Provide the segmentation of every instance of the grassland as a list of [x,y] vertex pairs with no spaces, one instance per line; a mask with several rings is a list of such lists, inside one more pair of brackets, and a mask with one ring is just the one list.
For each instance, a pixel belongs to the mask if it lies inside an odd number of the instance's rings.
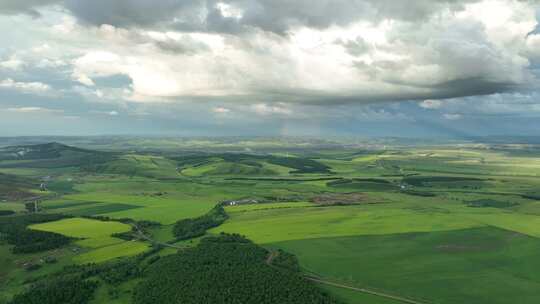
[[[214,140],[162,141],[136,139],[128,147],[140,146],[140,152],[100,152],[57,145],[42,147],[45,154],[34,153],[16,160],[11,152],[3,154],[6,159],[0,161],[0,174],[16,186],[19,196],[7,196],[7,189],[0,210],[12,210],[20,214],[26,212],[24,197],[29,195],[41,197],[40,212],[66,214],[74,217],[54,222],[35,224],[29,228],[60,233],[74,238],[72,245],[52,251],[29,255],[14,255],[7,244],[0,243],[0,293],[7,299],[24,289],[25,280],[53,273],[68,265],[117,261],[149,251],[151,241],[126,241],[112,235],[131,231],[131,226],[114,221],[119,218],[160,223],[144,230],[145,235],[154,242],[187,248],[198,243],[198,239],[176,242],[172,229],[176,221],[202,216],[222,201],[247,199],[258,203],[225,207],[230,219],[220,226],[210,230],[207,234],[239,233],[270,249],[282,249],[296,254],[305,273],[340,283],[420,300],[425,303],[537,303],[540,298],[540,265],[535,256],[540,249],[540,149],[516,146],[466,144],[371,149],[335,147],[325,142],[325,148],[314,149],[312,144],[285,146],[274,141],[229,141],[207,148]],[[104,283],[99,288],[93,303],[131,303],[130,296],[138,278],[115,286]],[[324,285],[325,289],[347,303],[392,304],[396,301],[350,290]],[[161,257],[176,253],[178,248],[168,247],[154,254]],[[25,270],[23,265],[28,262],[40,264],[41,268],[32,272]],[[49,255],[58,256],[56,264],[38,262]],[[113,221],[99,221],[79,216],[110,217]],[[258,151],[246,153],[240,142]],[[38,191],[41,181],[47,184],[47,191]],[[162,144],[159,148],[150,145],[158,142]]]

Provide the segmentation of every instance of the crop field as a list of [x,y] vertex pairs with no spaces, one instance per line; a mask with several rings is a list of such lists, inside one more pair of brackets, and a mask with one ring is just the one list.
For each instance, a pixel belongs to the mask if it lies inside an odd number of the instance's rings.
[[[19,147],[0,148],[0,180],[6,181],[0,189],[0,218],[20,217],[29,237],[41,242],[50,236],[51,243],[44,242],[35,252],[16,253],[14,248],[26,240],[0,240],[0,303],[8,302],[12,296],[25,291],[31,281],[65,272],[64,266],[97,267],[91,279],[100,282],[91,303],[132,303],[132,296],[144,277],[144,269],[159,259],[205,243],[203,238],[224,233],[239,234],[274,253],[280,250],[296,255],[302,276],[319,281],[312,282],[346,304],[395,304],[410,300],[425,304],[468,303],[483,304],[510,303],[534,304],[540,300],[540,261],[536,256],[540,249],[540,150],[510,146],[466,144],[408,147],[396,146],[382,149],[291,147],[272,142],[244,141],[255,153],[226,142],[216,146],[214,141],[171,142],[134,140],[129,151],[101,152],[58,144],[23,147],[29,154],[18,160],[12,155]],[[142,271],[133,273],[122,268],[110,274],[103,269],[123,267]],[[70,237],[69,243],[56,243],[58,235]],[[32,216],[61,216],[51,221]],[[218,150],[201,148],[211,144]],[[139,152],[132,147],[142,144]]]
[[142,252],[149,248],[147,244],[136,242],[127,241],[117,238],[111,236],[115,234],[123,233],[131,231],[131,226],[122,223],[110,221],[106,222],[96,220],[81,218],[70,218],[57,221],[40,224],[35,224],[28,227],[31,229],[59,233],[76,239],[75,244],[84,248],[88,248],[90,250],[78,256],[74,259],[80,263],[96,263],[124,256],[134,255]]
[[112,234],[130,231],[131,227],[128,225],[116,222],[104,222],[95,220],[80,218],[71,218],[52,222],[32,225],[28,228],[33,229],[58,233],[81,240],[76,242],[83,247],[97,248],[117,243],[122,240],[111,237]]

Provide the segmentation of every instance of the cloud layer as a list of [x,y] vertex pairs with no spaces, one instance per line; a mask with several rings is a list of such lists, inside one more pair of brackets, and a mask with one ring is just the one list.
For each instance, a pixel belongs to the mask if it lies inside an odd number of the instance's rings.
[[[222,0],[164,0],[157,2],[142,0],[61,0],[21,1],[5,0],[0,3],[0,28],[9,42],[0,48],[0,93],[9,97],[4,108],[48,108],[47,102],[72,106],[73,100],[86,103],[83,107],[91,113],[109,113],[108,118],[119,118],[128,112],[138,119],[153,115],[167,115],[167,108],[197,109],[216,119],[249,119],[250,114],[266,121],[300,120],[315,116],[336,119],[347,116],[342,107],[362,105],[388,107],[388,102],[411,102],[419,113],[431,113],[442,121],[462,121],[470,117],[463,108],[447,108],[453,101],[479,98],[493,103],[493,96],[510,96],[508,100],[521,100],[514,96],[534,96],[539,89],[540,63],[540,34],[538,30],[539,6],[535,0],[426,0],[404,1],[382,0]],[[402,119],[403,115],[388,108],[356,112],[366,121],[369,115],[383,121],[389,118]],[[149,105],[163,108],[154,112],[143,109]],[[480,111],[477,107],[469,105],[468,111]],[[70,113],[74,118],[82,113]]]
[[[196,97],[248,100],[326,104],[332,103],[435,99],[480,95],[518,90],[535,82],[536,77],[529,68],[533,59],[538,55],[538,34],[529,35],[537,26],[534,3],[526,1],[494,0],[477,1],[469,0],[438,1],[426,0],[407,2],[364,0],[277,1],[213,0],[165,0],[157,4],[142,0],[95,1],[65,0],[66,1],[32,2],[8,1],[0,5],[0,13],[31,13],[48,4],[63,5],[81,25],[75,25],[68,15],[56,28],[56,35],[90,38],[97,33],[94,47],[77,49],[80,56],[73,60],[73,80],[87,86],[94,86],[94,78],[116,75],[126,75],[133,83],[133,100],[143,101],[192,99]],[[18,68],[25,63],[7,58],[1,66]]]

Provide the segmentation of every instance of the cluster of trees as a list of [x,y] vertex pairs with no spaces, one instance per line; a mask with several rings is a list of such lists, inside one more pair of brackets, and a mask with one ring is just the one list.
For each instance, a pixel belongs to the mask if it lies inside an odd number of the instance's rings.
[[36,231],[27,229],[23,229],[15,233],[8,234],[7,239],[9,244],[16,245],[12,248],[13,253],[30,253],[43,251],[61,247],[69,243],[72,239],[60,234],[42,231]]
[[15,212],[11,210],[0,210],[0,216],[6,216],[15,214]]
[[15,296],[9,304],[56,304],[60,303],[67,304],[83,304],[87,303],[92,299],[94,292],[98,286],[97,281],[85,280],[79,277],[67,277],[65,278],[59,278],[52,280],[42,281],[33,285],[25,292]]
[[436,195],[435,193],[423,191],[413,190],[408,189],[408,190],[401,191],[401,192],[409,195],[425,197],[435,197]]
[[327,186],[334,186],[346,184],[350,184],[356,182],[376,183],[377,184],[392,184],[391,182],[385,179],[373,178],[355,178],[349,179],[341,178],[329,182],[328,181]]
[[268,263],[267,258],[269,254],[267,250],[258,246],[241,236],[223,234],[219,236],[204,238],[197,247],[184,250],[177,254],[164,257],[153,264],[145,271],[144,279],[137,287],[133,296],[134,304],[172,303],[192,304],[207,303],[219,304],[223,303],[238,304],[252,303],[267,304],[312,303],[316,304],[337,303],[336,301],[311,282],[302,277],[298,272],[290,269],[298,269],[293,265],[295,260],[288,255],[281,252],[276,258],[279,265],[287,265],[287,267],[276,267]]
[[530,194],[525,194],[519,195],[523,198],[533,200],[540,200],[540,194],[536,194],[535,192],[534,194],[528,193]]
[[354,181],[351,179],[340,179],[336,180],[333,180],[326,183],[327,186],[332,187],[338,186],[341,185],[351,184]]
[[429,186],[429,183],[441,183],[462,182],[481,182],[485,180],[477,178],[471,177],[447,176],[406,176],[402,181],[407,184],[420,187],[423,186]]
[[56,214],[28,214],[18,216],[6,217],[0,218],[0,238],[6,240],[9,244],[14,245],[12,251],[15,253],[30,253],[48,250],[61,247],[69,243],[72,239],[60,234],[49,232],[27,229],[27,225],[38,223],[58,220],[64,218],[64,215]]
[[508,208],[513,207],[519,205],[519,204],[515,202],[505,201],[499,201],[491,199],[479,199],[481,200],[477,200],[466,202],[466,203],[468,207],[482,207],[503,208]]
[[300,272],[300,268],[298,260],[296,256],[280,249],[278,249],[278,251],[274,253],[275,256],[272,261],[272,265],[284,268],[294,272]]
[[139,266],[138,259],[126,259],[114,264],[109,265],[100,269],[98,275],[102,280],[109,284],[114,285],[118,285],[132,278],[138,277],[141,273],[141,269]]
[[228,219],[228,216],[224,209],[221,205],[218,205],[206,214],[200,217],[192,219],[186,219],[178,221],[173,228],[173,232],[177,240],[185,240],[204,235],[208,229],[221,225],[224,221]]

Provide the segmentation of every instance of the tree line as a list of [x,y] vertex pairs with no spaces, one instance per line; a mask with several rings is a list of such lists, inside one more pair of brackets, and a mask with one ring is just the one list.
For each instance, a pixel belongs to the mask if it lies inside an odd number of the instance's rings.
[[211,210],[206,214],[197,218],[191,219],[184,219],[177,222],[176,223],[173,228],[173,232],[177,240],[184,240],[193,238],[201,236],[205,234],[208,229],[219,226],[229,218],[223,207],[219,204]]

